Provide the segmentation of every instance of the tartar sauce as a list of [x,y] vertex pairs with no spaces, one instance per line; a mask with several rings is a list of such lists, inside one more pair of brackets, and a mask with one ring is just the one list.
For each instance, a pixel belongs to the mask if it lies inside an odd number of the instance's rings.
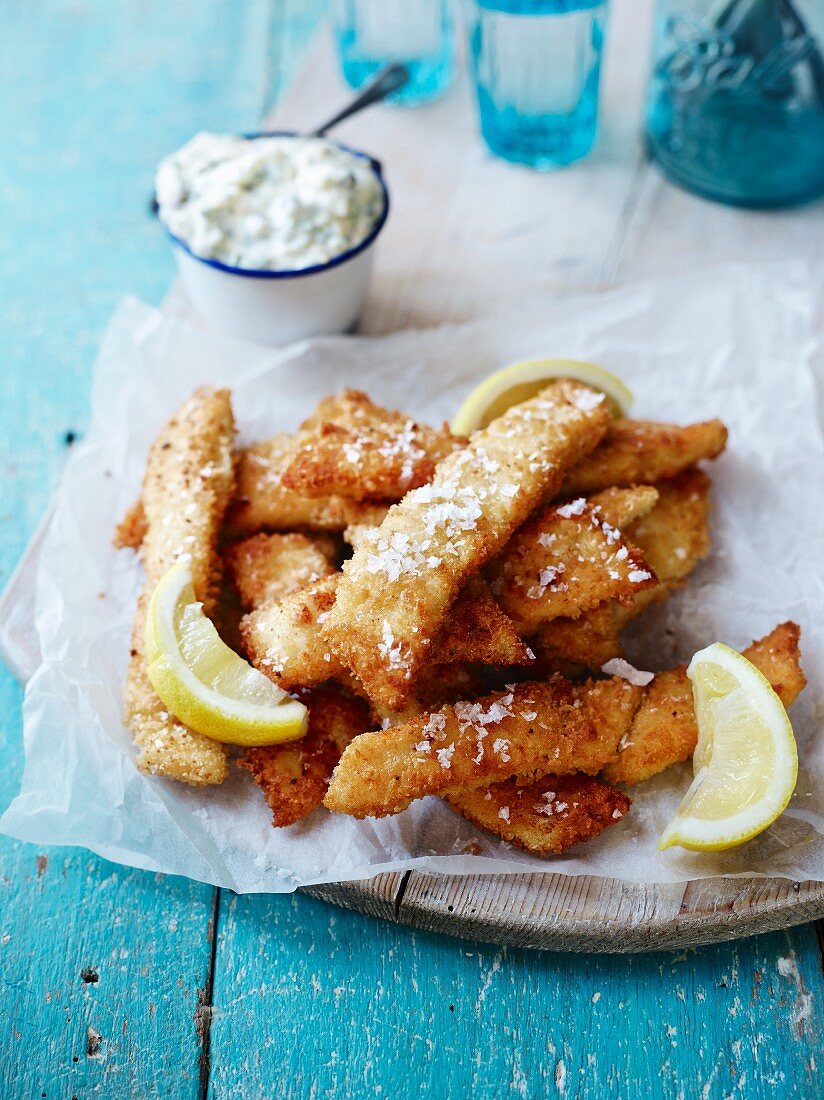
[[384,196],[377,176],[369,162],[322,138],[286,137],[246,138],[202,132],[161,162],[156,176],[156,193],[161,219],[173,235],[184,241],[195,255],[251,270],[297,270],[325,263],[356,246],[368,235],[383,212]]

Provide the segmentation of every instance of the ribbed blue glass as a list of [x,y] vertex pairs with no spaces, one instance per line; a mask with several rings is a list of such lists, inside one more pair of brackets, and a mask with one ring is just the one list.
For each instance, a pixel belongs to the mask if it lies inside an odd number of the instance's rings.
[[824,0],[659,0],[647,113],[647,143],[650,154],[670,180],[705,197],[736,205],[767,208],[796,205],[824,194]]
[[605,29],[606,0],[471,0],[469,15],[470,52],[477,95],[482,135],[491,151],[502,158],[539,169],[551,169],[574,162],[587,154],[596,138],[600,71]]
[[360,88],[381,69],[392,62],[403,62],[410,71],[410,82],[391,97],[392,101],[412,105],[435,99],[449,86],[454,74],[454,24],[451,0],[334,0],[333,19],[343,77],[352,88]]

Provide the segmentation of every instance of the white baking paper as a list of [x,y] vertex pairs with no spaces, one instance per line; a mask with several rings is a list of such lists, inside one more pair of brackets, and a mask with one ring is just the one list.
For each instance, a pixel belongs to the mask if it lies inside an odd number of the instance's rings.
[[[27,687],[25,702],[25,769],[21,792],[0,821],[3,832],[41,844],[78,844],[121,863],[182,875],[241,891],[286,891],[305,884],[366,878],[383,871],[416,867],[451,873],[550,871],[651,883],[724,875],[767,875],[824,880],[824,744],[820,735],[824,673],[824,459],[814,376],[813,279],[806,268],[789,264],[759,268],[729,267],[667,282],[642,284],[583,298],[558,299],[467,325],[368,338],[326,339],[277,352],[221,338],[131,300],[112,320],[96,366],[91,428],[65,471],[39,569],[36,620],[43,660]],[[345,385],[364,388],[377,400],[433,422],[450,417],[474,382],[507,362],[542,354],[595,360],[624,377],[636,393],[635,415],[684,422],[720,415],[730,427],[729,450],[714,466],[714,552],[682,592],[637,622],[629,654],[638,668],[659,669],[718,639],[741,648],[787,618],[799,620],[809,686],[791,710],[802,758],[797,792],[787,812],[762,838],[728,854],[658,853],[655,842],[690,781],[688,766],[672,769],[637,790],[629,817],[597,839],[559,858],[539,860],[479,832],[434,798],[422,800],[397,817],[359,822],[320,810],[293,828],[274,830],[260,793],[240,770],[221,788],[195,790],[138,774],[121,707],[133,604],[142,578],[133,554],[111,549],[112,527],[138,492],[149,442],[179,403],[199,384],[230,384],[244,441],[294,427],[320,397]]]

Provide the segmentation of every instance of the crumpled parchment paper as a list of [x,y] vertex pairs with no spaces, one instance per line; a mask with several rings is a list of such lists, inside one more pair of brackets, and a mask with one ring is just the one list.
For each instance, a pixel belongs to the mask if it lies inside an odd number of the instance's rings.
[[[691,276],[576,298],[561,298],[469,324],[375,338],[328,338],[277,352],[219,337],[131,300],[121,305],[105,337],[96,366],[90,431],[65,470],[39,569],[35,619],[44,661],[27,686],[24,709],[26,762],[21,791],[0,821],[2,832],[41,844],[77,844],[124,864],[179,874],[241,891],[288,891],[300,885],[370,877],[380,872],[417,867],[448,873],[506,873],[541,870],[654,883],[724,875],[767,875],[824,880],[824,742],[819,732],[824,714],[824,453],[813,370],[815,289],[811,272],[798,264],[754,268],[730,266]],[[656,851],[656,840],[690,782],[690,767],[673,768],[637,790],[629,817],[597,839],[551,861],[534,858],[476,830],[435,798],[423,799],[395,818],[360,822],[319,811],[295,827],[273,831],[264,801],[248,777],[238,771],[221,788],[194,790],[137,774],[121,705],[134,600],[140,585],[140,568],[132,554],[111,549],[112,527],[138,493],[149,442],[179,403],[199,384],[231,385],[243,441],[294,427],[320,397],[346,385],[364,388],[377,400],[433,422],[449,417],[475,381],[510,361],[541,355],[591,359],[620,374],[636,392],[635,415],[684,422],[720,415],[731,429],[729,451],[710,468],[714,481],[714,552],[682,592],[638,620],[629,656],[640,669],[664,668],[717,639],[741,648],[789,617],[800,621],[808,687],[791,711],[802,758],[798,788],[788,811],[765,835],[735,851],[714,855]]]

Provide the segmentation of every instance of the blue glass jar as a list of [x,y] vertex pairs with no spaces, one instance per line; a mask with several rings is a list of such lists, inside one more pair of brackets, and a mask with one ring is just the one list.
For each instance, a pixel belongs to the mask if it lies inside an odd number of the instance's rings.
[[448,87],[454,75],[454,23],[451,0],[334,0],[333,19],[343,77],[352,88],[358,88],[366,83],[381,69],[393,62],[404,62],[410,73],[409,83],[391,97],[391,101],[412,105],[434,99]]
[[647,113],[648,152],[668,178],[687,189],[713,199],[735,205],[766,208],[796,205],[824,194],[824,0],[659,0]]
[[470,50],[483,136],[491,151],[502,158],[539,169],[551,169],[572,163],[588,153],[596,137],[600,68],[604,40],[606,0],[470,0]]

